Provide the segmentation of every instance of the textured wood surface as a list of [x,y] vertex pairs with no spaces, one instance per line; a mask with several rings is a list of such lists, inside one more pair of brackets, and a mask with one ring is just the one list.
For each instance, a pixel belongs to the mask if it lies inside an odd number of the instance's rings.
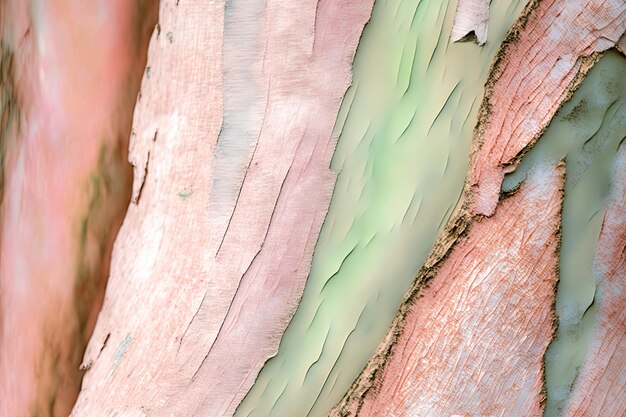
[[156,3],[150,1],[92,0],[81,2],[58,0],[42,2],[7,0],[0,2],[2,118],[0,137],[0,234],[0,415],[9,417],[32,416],[67,416],[78,394],[82,376],[79,365],[103,299],[112,244],[130,198],[131,166],[125,161],[133,109],[145,60],[150,24],[156,17]]
[[[373,0],[161,1],[160,20],[153,33],[131,137],[129,160],[135,168],[131,196],[129,167],[124,163],[131,113],[143,61],[142,43],[153,16],[121,2],[91,2],[84,8],[59,0],[28,8],[26,2],[8,0],[1,4],[0,26],[11,28],[2,38],[2,123],[0,127],[0,415],[67,415],[80,385],[78,364],[102,299],[114,236],[129,198],[132,202],[114,250],[104,309],[81,366],[88,371],[73,416],[231,416],[268,359],[277,354],[279,342],[298,304],[335,180],[329,166],[336,139],[332,130],[343,94],[351,81],[350,66]],[[543,355],[552,335],[563,166],[546,165],[533,172],[513,195],[500,199],[501,178],[513,169],[602,51],[615,45],[623,50],[626,8],[622,0],[586,1],[545,0],[533,2],[511,31],[493,66],[480,116],[465,197],[428,258],[383,343],[333,415],[542,415]],[[471,84],[482,87],[482,66],[460,67],[467,51],[447,42],[448,28],[436,37],[426,24],[452,25],[451,43],[473,32],[481,45],[487,38],[488,1],[459,0],[455,14],[447,2],[419,2],[402,30],[420,27],[434,43],[423,49],[420,42],[403,45],[393,83],[406,104],[416,87],[427,105],[403,113],[376,133],[370,119],[360,138],[371,143],[365,154],[381,153],[376,172],[386,179],[400,178],[399,159],[411,170],[417,162],[405,148],[420,125],[425,137],[456,138],[475,111]],[[567,415],[621,415],[624,408],[624,364],[624,188],[613,191],[597,256],[599,320],[595,340],[570,402]],[[338,359],[358,351],[347,339],[373,327],[367,307],[380,316],[379,290],[373,303],[363,292],[345,291],[364,304],[351,327],[330,342],[330,327],[315,362],[299,362],[307,372],[287,370],[313,407],[283,396],[280,379],[260,386],[278,388],[278,398],[267,401],[276,415],[311,413],[321,394],[333,391],[355,365]],[[366,249],[381,248],[405,262],[388,238],[419,200],[413,216],[429,206],[414,194],[400,205],[390,198],[389,184],[380,182],[380,196],[366,202],[364,212],[384,221],[374,246],[368,230]],[[368,257],[382,273],[356,257],[355,245],[321,287],[313,286],[318,301],[344,296],[333,288],[346,258],[377,278],[391,272],[392,264]],[[450,164],[449,141],[432,141],[447,155],[419,150],[449,178],[465,159]],[[616,168],[617,184],[624,185],[624,145]],[[312,369],[323,383],[311,391],[304,387]],[[396,2],[394,19],[406,12],[409,2]],[[439,118],[448,104],[456,106],[456,116]],[[377,136],[399,153],[386,155]],[[404,212],[398,224],[390,214],[392,206]],[[436,215],[446,217],[455,209],[452,202]],[[425,168],[411,178],[429,178],[432,172]],[[358,160],[347,151],[342,164]],[[490,57],[489,43],[480,55]],[[468,152],[456,143],[458,155]]]
[[[400,415],[409,415],[418,411],[404,408],[413,394],[414,406],[419,407],[418,398],[424,402],[426,416],[433,388],[427,383],[422,390],[413,391],[410,385],[419,383],[402,381],[396,383],[397,390],[386,387],[384,381],[392,363],[403,363],[403,358],[411,353],[398,348],[396,344],[404,334],[404,325],[409,321],[411,305],[421,303],[419,297],[429,291],[420,289],[432,279],[438,269],[445,269],[454,258],[446,258],[459,239],[470,229],[470,240],[476,226],[472,226],[481,215],[496,216],[502,180],[505,173],[514,169],[510,164],[519,162],[520,152],[536,140],[563,101],[569,97],[572,88],[578,85],[596,58],[595,52],[612,47],[624,31],[626,23],[626,5],[622,2],[587,2],[583,8],[582,2],[546,1],[531,3],[510,32],[492,68],[475,136],[475,149],[469,174],[464,204],[446,227],[412,287],[409,291],[392,327],[360,376],[334,411],[335,415],[359,414],[362,409],[372,413],[396,412]],[[463,404],[457,397],[443,395],[435,407],[433,416],[443,412],[455,412],[453,408]],[[489,393],[482,392],[484,404],[497,405],[506,400],[500,396],[504,391]],[[527,396],[529,412],[541,414],[539,391],[533,391],[536,395]],[[430,375],[437,380],[452,380],[459,371],[455,368],[444,371],[433,371]],[[541,367],[536,369],[535,381],[541,386],[542,372]],[[414,332],[418,341],[428,338],[427,334]],[[538,338],[542,331],[534,335],[529,327],[527,337]],[[554,43],[554,48],[544,48],[544,42]],[[552,298],[547,298],[545,308],[549,310]],[[548,335],[543,346],[544,351],[552,335]],[[402,376],[402,366],[394,371]],[[509,386],[513,391],[520,388],[514,384]],[[542,358],[537,356],[536,360],[541,366]],[[439,385],[444,392],[450,387]],[[428,379],[430,374],[426,373],[421,376]],[[501,262],[508,262],[503,254]]]
[[437,274],[419,296],[412,299],[393,325],[395,342],[385,365],[372,374],[376,382],[360,393],[358,387],[330,415],[388,416],[500,415],[541,416],[542,359],[553,332],[552,302],[557,276],[557,246],[564,168],[546,166],[529,177],[514,195],[505,199],[493,216],[476,222],[466,237],[457,244]]
[[613,47],[626,29],[626,3],[622,0],[595,0],[579,1],[557,0],[533,1],[528,8],[527,14],[517,21],[495,62],[486,88],[488,92],[482,106],[476,140],[481,146],[476,155],[469,179],[474,194],[472,208],[476,214],[491,215],[495,210],[504,174],[513,170],[522,151],[536,141],[564,100],[568,98],[597,58],[597,53]]
[[[135,167],[134,198],[116,243],[104,307],[84,361],[89,368],[73,415],[104,415],[118,412],[124,415],[231,415],[263,364],[276,350],[281,336],[297,304],[308,272],[312,250],[327,208],[335,178],[329,167],[335,139],[331,134],[340,101],[350,81],[350,67],[360,33],[370,14],[371,2],[330,0],[305,2],[271,1],[258,5],[196,1],[161,1],[160,21],[149,48],[149,59],[135,116],[130,158]],[[229,124],[228,120],[248,123],[242,136],[232,134],[243,125]],[[253,54],[242,56],[240,48],[249,48]],[[249,91],[236,86],[248,82]],[[155,320],[155,311],[167,319]],[[228,170],[229,160],[237,162]]]
[[545,356],[545,375],[546,401],[544,417],[560,417],[592,341],[599,303],[594,303],[597,287],[593,272],[593,260],[606,210],[607,195],[613,186],[620,186],[612,167],[619,144],[623,140],[626,124],[626,58],[614,51],[607,51],[597,62],[571,97],[559,110],[541,137],[523,157],[514,172],[506,176],[503,185],[503,190],[515,189],[537,163],[547,160],[555,162],[565,159],[566,163],[566,180],[561,221],[561,242],[559,252],[559,281],[556,294],[555,309],[558,320],[558,328]]
[[594,271],[597,282],[597,286],[595,302],[598,306],[597,320],[592,343],[587,354],[587,358],[576,380],[573,391],[564,415],[581,417],[622,416],[626,414],[626,214],[626,144],[622,142],[614,166],[613,186],[596,251],[594,262]]

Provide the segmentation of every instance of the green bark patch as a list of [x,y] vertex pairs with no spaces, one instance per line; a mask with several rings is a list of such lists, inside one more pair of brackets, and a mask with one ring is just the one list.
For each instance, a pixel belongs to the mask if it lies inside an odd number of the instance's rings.
[[546,161],[553,162],[566,158],[566,179],[559,266],[559,282],[556,295],[555,308],[559,323],[556,336],[545,355],[545,370],[547,398],[545,416],[552,417],[561,415],[579,369],[585,358],[593,333],[596,315],[596,285],[592,267],[593,258],[604,216],[606,200],[611,182],[611,168],[619,145],[624,139],[626,128],[626,59],[615,50],[604,55],[591,70],[569,101],[561,107],[540,139],[523,157],[516,171],[506,176],[502,186],[504,191],[514,189],[535,166]]
[[[331,167],[338,175],[332,201],[315,249],[311,270],[299,307],[283,337],[278,354],[267,362],[249,393],[237,409],[236,416],[325,416],[343,396],[384,337],[405,294],[429,256],[435,242],[454,212],[463,191],[473,131],[491,64],[509,28],[524,6],[525,1],[493,0],[489,38],[483,47],[466,43],[450,44],[450,33],[456,7],[456,1],[412,0],[391,0],[375,2],[371,19],[364,31],[353,66],[353,82],[346,94],[336,122],[335,132],[339,138]],[[463,228],[468,219],[462,218],[449,227]]]

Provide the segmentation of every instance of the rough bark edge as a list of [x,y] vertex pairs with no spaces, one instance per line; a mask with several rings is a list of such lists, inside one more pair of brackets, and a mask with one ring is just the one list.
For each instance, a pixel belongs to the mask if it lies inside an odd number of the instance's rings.
[[626,32],[618,41],[616,44],[616,49],[620,52],[625,56],[626,56]]
[[0,204],[2,203],[4,195],[4,184],[6,175],[5,170],[7,143],[11,136],[12,131],[19,135],[20,119],[20,106],[18,94],[16,90],[15,81],[16,77],[14,59],[15,52],[11,46],[2,39],[0,39]]
[[[277,347],[274,354],[266,359],[256,376],[253,383],[247,393],[239,403],[235,409],[234,415],[236,415],[241,405],[252,388],[259,382],[258,379],[262,371],[274,357],[275,358],[279,351],[279,347]],[[340,109],[346,98],[346,94],[354,84],[353,73],[354,61],[356,57],[357,50],[355,50],[351,57],[349,64],[350,66],[350,81],[346,88],[346,93],[343,95],[339,104]],[[286,329],[290,326],[291,322],[296,314],[297,308],[301,303],[304,295],[304,290],[296,302],[296,307],[288,318]],[[360,45],[365,31],[370,22],[373,11],[373,6],[370,13],[370,14],[362,29],[358,39],[357,45]],[[334,144],[331,151],[334,153],[341,132],[337,133],[330,133],[334,136],[333,140]],[[327,169],[336,174],[336,171],[332,169],[332,157]],[[333,193],[336,186],[336,181],[333,185]],[[328,206],[330,207],[331,201],[329,200]]]
[[[478,113],[478,119],[474,131],[469,158],[470,175],[472,173],[471,169],[475,164],[477,156],[484,144],[484,139],[486,128],[490,121],[490,117],[492,112],[491,97],[494,92],[497,82],[504,70],[502,65],[511,53],[510,49],[521,40],[521,34],[532,14],[540,4],[541,0],[532,0],[526,6],[522,13],[509,30],[505,38],[495,56],[486,81],[484,95]],[[594,52],[588,56],[580,56],[576,59],[582,62],[577,74],[565,89],[563,100],[558,104],[555,114],[562,105],[568,101],[580,85],[589,71],[606,51]],[[523,157],[534,145],[544,133],[550,123],[546,123],[531,139],[519,153],[510,161],[504,164],[499,163],[498,167],[502,169],[509,168],[513,171]],[[478,185],[473,177],[467,176],[465,185],[470,188],[464,196],[473,197]]]
[[[378,375],[384,373],[389,358],[392,354],[400,334],[404,331],[404,320],[412,304],[420,298],[422,289],[426,288],[451,253],[455,245],[466,237],[475,221],[486,216],[475,213],[472,209],[474,194],[478,186],[472,177],[472,168],[475,164],[477,155],[484,143],[484,136],[491,114],[491,106],[490,99],[495,89],[496,83],[503,71],[503,64],[509,55],[511,48],[521,40],[521,34],[533,13],[540,4],[541,0],[531,0],[508,31],[492,62],[484,89],[484,93],[473,135],[469,156],[469,168],[462,194],[453,215],[438,238],[426,260],[403,299],[398,311],[384,339],[340,402],[330,411],[329,416],[346,417],[359,414],[366,397],[377,393],[380,387]],[[582,62],[577,74],[566,88],[565,93],[556,111],[566,103],[581,84],[588,72],[606,51],[578,57]],[[507,166],[515,166],[540,138],[551,123],[547,123],[516,156]],[[543,381],[541,405],[546,405],[545,359],[542,368],[542,377]],[[561,249],[561,220],[558,221],[557,250]],[[558,318],[553,312],[553,321],[552,340],[558,328]],[[498,204],[509,195],[518,190],[513,190],[507,193],[500,192]],[[556,295],[551,306],[554,313]]]

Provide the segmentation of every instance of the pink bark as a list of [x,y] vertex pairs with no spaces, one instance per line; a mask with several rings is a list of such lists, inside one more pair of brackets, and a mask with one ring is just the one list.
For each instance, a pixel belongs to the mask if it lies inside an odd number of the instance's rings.
[[537,7],[528,16],[517,23],[510,35],[509,42],[497,57],[488,82],[478,127],[477,142],[481,144],[471,169],[469,182],[473,189],[474,200],[472,208],[474,213],[488,216],[494,213],[504,175],[513,170],[518,161],[516,157],[522,150],[536,141],[563,102],[567,99],[592,64],[594,54],[612,48],[624,32],[626,19],[626,3],[622,0],[592,0],[580,1],[558,0],[533,1],[530,7]]
[[626,55],[626,32],[619,40],[616,45],[616,49],[622,53],[622,54]]
[[552,336],[554,320],[552,306],[557,275],[557,245],[565,167],[548,167],[528,178],[516,194],[505,199],[492,217],[477,221],[472,227],[467,238],[457,244],[439,271],[419,297],[412,298],[403,319],[396,322],[398,335],[385,366],[377,371],[375,384],[361,396],[340,404],[330,415],[393,416],[495,415],[540,416],[542,412],[542,376],[543,356]]
[[[222,154],[218,140],[224,110],[222,90],[227,91],[222,70],[228,52],[220,48],[232,39],[223,38],[233,28],[223,28],[223,2],[194,1],[162,1],[159,29],[153,37],[149,52],[150,77],[145,77],[135,119],[130,158],[135,166],[134,200],[114,248],[111,277],[104,306],[84,361],[90,367],[73,415],[105,415],[108,411],[134,415],[230,415],[248,390],[265,361],[277,351],[278,344],[301,296],[315,243],[330,199],[336,176],[328,168],[336,140],[331,133],[343,94],[350,81],[350,68],[362,28],[369,17],[372,1],[336,0],[298,2],[270,0],[254,22],[244,20],[244,12],[233,6],[229,13],[243,13],[239,23],[259,27],[259,49],[237,64],[249,67],[252,95],[260,95],[261,107],[250,106],[241,117],[257,112],[262,123],[252,142],[249,162],[244,166],[239,185],[234,174],[217,168]],[[216,182],[233,180],[237,197],[233,207],[215,203]],[[155,320],[155,311],[167,319]]]
[[146,28],[140,24],[151,20],[149,2],[130,3],[124,0],[86,1],[53,0],[44,2],[9,0],[0,3],[3,54],[3,95],[10,89],[14,95],[9,106],[2,108],[2,118],[14,118],[2,134],[4,180],[0,211],[0,416],[63,416],[69,413],[78,393],[82,375],[79,365],[102,301],[112,243],[129,200],[130,166],[124,161],[132,113],[145,56]]
[[490,0],[459,0],[457,4],[451,35],[451,42],[456,42],[473,32],[479,44],[484,44],[487,40],[488,28],[489,8]]

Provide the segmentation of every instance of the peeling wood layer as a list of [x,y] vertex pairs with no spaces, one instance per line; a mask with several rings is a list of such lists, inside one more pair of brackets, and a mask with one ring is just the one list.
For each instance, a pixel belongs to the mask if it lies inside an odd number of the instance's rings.
[[623,140],[613,167],[612,188],[594,258],[594,273],[597,283],[596,301],[598,310],[593,339],[584,364],[574,386],[573,392],[563,415],[569,417],[621,416],[626,415],[626,226],[626,144]]
[[595,281],[592,272],[593,251],[597,244],[605,211],[606,199],[612,181],[611,168],[619,143],[623,140],[626,129],[626,59],[612,49],[603,55],[568,101],[560,108],[539,140],[524,156],[514,172],[504,177],[503,190],[515,189],[536,164],[546,161],[555,162],[565,158],[567,175],[562,221],[562,238],[559,256],[560,271],[555,307],[559,324],[555,337],[546,354],[545,365],[547,399],[544,417],[554,417],[563,415],[563,409],[592,339],[597,310]]
[[129,201],[130,167],[125,160],[132,112],[144,63],[150,21],[156,10],[148,0],[130,4],[124,1],[88,1],[81,4],[60,0],[41,2],[9,0],[0,3],[2,114],[1,134],[0,238],[0,416],[68,416],[78,393],[83,375],[79,365],[101,304],[107,277],[111,247]]
[[[508,37],[492,68],[483,105],[480,114],[475,137],[475,151],[472,157],[472,164],[462,206],[448,223],[408,292],[392,325],[385,338],[346,395],[334,411],[337,415],[350,415],[358,412],[368,398],[376,398],[386,367],[391,359],[398,339],[401,335],[408,310],[419,296],[424,285],[429,282],[441,267],[446,265],[446,260],[455,243],[467,233],[470,227],[481,214],[492,215],[500,196],[500,186],[505,170],[488,171],[490,166],[499,166],[499,162],[495,162],[502,154],[487,151],[494,147],[484,141],[486,129],[493,124],[494,117],[525,117],[523,113],[512,111],[507,105],[491,106],[495,93],[498,98],[495,86],[502,85],[501,101],[507,98],[525,97],[525,92],[508,94],[502,77],[509,72],[516,72],[521,60],[523,66],[528,67],[530,61],[527,54],[516,55],[520,49],[538,42],[535,38],[542,32],[528,30],[542,25],[541,21],[547,16],[560,19],[558,12],[550,10],[580,6],[568,4],[564,6],[561,2],[555,6],[552,2],[542,2],[540,6],[536,3],[531,3],[510,32]],[[623,31],[625,7],[621,3],[602,9],[600,16],[608,22],[603,25],[603,31],[618,26],[613,42],[601,36],[597,42],[593,42],[594,37],[586,29],[578,33],[587,33],[592,46],[596,46],[598,50],[610,48]],[[499,172],[494,178],[498,180],[486,185],[476,182],[476,173],[486,166],[488,172]],[[578,69],[583,67],[573,85],[578,85],[586,71],[597,58],[597,54],[590,50],[587,66],[579,65]],[[552,103],[555,107],[545,122],[546,124],[560,105],[570,94],[564,94]],[[526,95],[535,99],[536,94],[542,94],[555,87],[550,81],[546,89],[539,88],[532,94]],[[538,106],[527,106],[525,112],[536,107],[541,115],[547,114],[542,103]],[[504,131],[497,138],[512,142],[510,132]],[[520,148],[513,153],[511,158],[521,158]],[[549,67],[537,65],[539,71],[551,71]],[[601,7],[594,4],[586,6],[595,10]],[[526,126],[522,118],[515,126]],[[509,62],[506,66],[502,65],[505,61]],[[539,75],[539,80],[546,78]],[[512,167],[505,172],[513,171]],[[515,67],[510,62],[517,63]],[[539,128],[537,135],[542,132]]]
[[[329,202],[335,177],[329,166],[336,138],[331,131],[342,97],[350,81],[350,67],[362,29],[370,14],[371,1],[330,1],[198,2],[161,1],[160,19],[150,45],[148,64],[135,117],[130,157],[135,169],[134,198],[115,246],[105,304],[83,363],[90,365],[73,415],[105,415],[109,412],[133,415],[231,415],[267,359],[276,353],[280,339],[300,297],[309,268],[312,251]],[[154,321],[155,310],[168,319]]]
[[458,0],[451,35],[451,42],[456,42],[461,41],[465,38],[469,38],[473,36],[479,45],[484,45],[487,41],[490,0]]
[[504,199],[493,217],[476,221],[467,237],[459,241],[441,268],[420,295],[403,306],[403,321],[394,323],[396,338],[385,367],[372,375],[376,380],[370,389],[348,397],[332,412],[330,416],[348,416],[507,415],[541,415],[542,359],[553,332],[552,300],[557,277],[557,253],[559,222],[564,176],[564,166],[546,165],[534,171],[515,194]]
[[475,140],[476,145],[480,145],[475,154],[469,181],[474,197],[472,208],[474,213],[488,216],[494,213],[503,176],[514,169],[524,151],[536,141],[563,102],[569,98],[598,57],[598,53],[607,50],[615,45],[626,29],[626,3],[622,0],[590,1],[544,0],[530,3],[525,13],[511,29],[495,61],[486,87],[487,93],[482,105]]
[[473,127],[491,62],[508,29],[524,6],[524,2],[494,0],[491,11],[495,22],[490,29],[492,40],[482,48],[470,43],[450,44],[449,34],[454,18],[455,2],[394,0],[375,2],[372,18],[366,27],[355,59],[353,83],[346,95],[335,126],[336,133],[340,135],[332,166],[338,177],[329,211],[317,242],[310,275],[298,309],[283,337],[278,354],[267,363],[235,415],[254,417],[325,416],[346,392],[384,336],[416,272],[425,261],[438,235],[454,211],[463,187]]

